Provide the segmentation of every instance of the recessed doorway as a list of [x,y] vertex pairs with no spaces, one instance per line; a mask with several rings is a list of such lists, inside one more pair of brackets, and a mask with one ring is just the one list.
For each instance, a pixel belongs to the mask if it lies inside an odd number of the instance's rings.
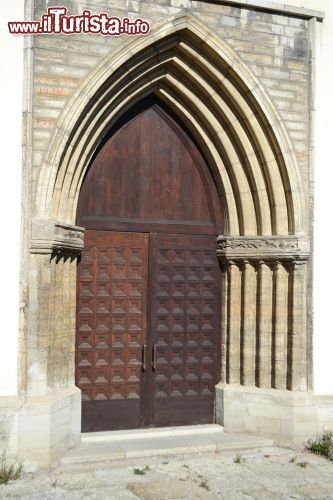
[[220,351],[220,273],[216,256],[216,234],[222,231],[219,200],[212,175],[194,140],[163,104],[151,98],[136,106],[115,126],[96,153],[83,183],[79,198],[77,223],[86,228],[85,245],[78,268],[77,293],[76,385],[82,390],[82,431],[95,431],[211,423],[214,419],[215,384],[219,381]]

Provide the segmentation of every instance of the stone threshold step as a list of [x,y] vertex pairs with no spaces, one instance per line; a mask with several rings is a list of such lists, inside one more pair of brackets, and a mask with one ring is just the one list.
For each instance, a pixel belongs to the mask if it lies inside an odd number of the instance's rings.
[[124,460],[136,458],[149,457],[184,455],[195,453],[220,452],[240,451],[250,449],[262,449],[274,446],[273,440],[246,434],[230,434],[219,431],[214,431],[209,433],[198,433],[194,434],[152,437],[145,439],[125,439],[124,441],[112,442],[83,442],[76,448],[68,451],[61,461],[61,465],[70,464],[78,464],[119,460]]
[[170,437],[192,435],[197,435],[210,434],[214,432],[219,433],[223,433],[223,427],[217,424],[207,424],[203,425],[179,426],[172,427],[125,430],[100,432],[81,433],[81,443],[115,442],[137,439],[149,439],[159,437]]

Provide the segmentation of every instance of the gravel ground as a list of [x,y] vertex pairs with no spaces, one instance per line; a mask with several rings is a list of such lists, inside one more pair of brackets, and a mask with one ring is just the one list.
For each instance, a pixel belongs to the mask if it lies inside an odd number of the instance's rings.
[[118,461],[84,465],[80,464],[61,466],[46,474],[25,474],[19,480],[0,486],[0,498],[39,499],[112,499],[116,500],[135,499],[154,500],[189,499],[226,499],[230,500],[247,499],[333,499],[333,462],[306,452],[299,452],[275,447],[264,450],[253,450],[240,453],[208,453],[184,456],[149,458],[123,462]]

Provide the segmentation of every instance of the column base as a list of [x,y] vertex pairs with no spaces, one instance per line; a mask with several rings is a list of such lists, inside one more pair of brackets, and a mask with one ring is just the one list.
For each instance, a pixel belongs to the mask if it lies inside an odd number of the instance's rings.
[[80,443],[81,435],[81,392],[78,388],[74,387],[42,397],[30,397],[23,401],[18,398],[0,398],[0,441],[2,450],[8,455],[14,455],[24,462],[25,470],[34,471],[40,468],[47,469],[59,461],[67,449],[75,446]]
[[318,429],[317,432],[319,434],[323,432],[323,430],[329,430],[333,432],[333,395],[315,395],[314,398],[317,410],[317,425]]
[[[314,437],[323,431],[318,413],[316,398],[312,393],[304,392],[247,387],[235,384],[221,384],[216,385],[216,416],[217,422],[223,424],[225,432],[240,432],[251,433],[272,438],[276,444],[291,446],[304,446],[307,440]],[[333,426],[333,410],[329,417]]]

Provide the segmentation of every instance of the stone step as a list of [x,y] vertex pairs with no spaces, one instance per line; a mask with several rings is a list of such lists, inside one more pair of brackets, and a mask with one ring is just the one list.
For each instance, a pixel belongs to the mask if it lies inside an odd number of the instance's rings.
[[205,427],[201,432],[200,426],[193,426],[192,430],[185,434],[172,434],[172,428],[165,431],[161,429],[157,430],[159,434],[153,435],[146,431],[144,439],[139,431],[134,431],[132,437],[137,433],[141,437],[129,438],[129,431],[123,431],[126,437],[122,440],[117,436],[115,441],[110,440],[98,441],[84,441],[76,448],[68,451],[61,461],[61,465],[70,464],[79,464],[131,459],[136,458],[181,455],[185,455],[194,453],[239,451],[243,450],[268,448],[273,446],[273,440],[246,434],[225,433],[217,428],[209,432]]
[[190,435],[199,435],[217,433],[223,433],[223,426],[216,424],[207,424],[203,425],[199,425],[183,426],[158,428],[139,429],[101,432],[81,433],[81,443],[115,442],[137,439],[147,439],[159,437],[170,437]]

